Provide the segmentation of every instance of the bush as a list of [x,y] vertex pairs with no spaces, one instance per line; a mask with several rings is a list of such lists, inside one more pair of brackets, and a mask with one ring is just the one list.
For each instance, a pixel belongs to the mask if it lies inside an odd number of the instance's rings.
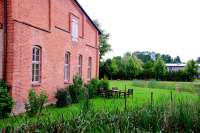
[[84,90],[83,81],[80,76],[76,75],[78,76],[75,76],[73,80],[73,84],[68,87],[72,102],[73,103],[78,103],[80,101],[81,97],[81,91],[83,91]]
[[25,104],[25,108],[29,116],[31,116],[40,115],[44,105],[47,101],[48,97],[44,91],[42,91],[38,96],[36,93],[32,88],[29,92],[28,101],[29,102]]
[[108,90],[109,88],[109,81],[106,77],[105,79],[101,80],[99,84],[99,87],[97,88],[103,88],[104,90]]
[[8,117],[12,110],[12,108],[14,104],[14,103],[11,96],[9,96],[8,89],[8,88],[7,84],[3,81],[1,79],[0,84],[0,119]]
[[99,85],[99,80],[97,79],[93,79],[89,82],[90,83],[86,85],[86,87],[88,90],[89,99],[90,98],[94,98],[95,96],[96,94],[97,96],[97,93]]
[[68,90],[64,89],[59,89],[56,94],[56,100],[57,98],[56,106],[59,107],[63,107],[68,105],[71,104],[71,98]]

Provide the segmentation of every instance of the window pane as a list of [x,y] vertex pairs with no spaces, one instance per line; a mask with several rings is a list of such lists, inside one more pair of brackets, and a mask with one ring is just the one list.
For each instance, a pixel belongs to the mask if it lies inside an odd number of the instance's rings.
[[72,36],[72,40],[75,41],[79,40],[78,39],[78,20],[77,19],[73,17],[72,19],[72,23],[71,28],[72,26],[72,33],[71,31]]
[[36,55],[39,56],[40,55],[40,51],[37,47],[36,49]]
[[40,52],[40,48],[36,47],[33,48],[33,51],[32,55],[33,53],[32,58],[32,82],[39,82],[40,80],[40,56],[41,56]]
[[34,61],[40,61],[40,56],[38,55],[36,55],[36,60]]
[[65,81],[69,81],[70,79],[70,53],[66,53],[65,55],[65,59],[64,72],[64,79]]

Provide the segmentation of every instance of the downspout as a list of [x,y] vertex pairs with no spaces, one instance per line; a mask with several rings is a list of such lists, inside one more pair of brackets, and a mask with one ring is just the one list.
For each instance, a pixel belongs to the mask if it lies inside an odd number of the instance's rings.
[[8,42],[7,37],[7,27],[8,19],[7,4],[7,0],[4,0],[4,27],[3,25],[4,29],[4,54],[3,58],[4,56],[3,61],[4,61],[3,68],[3,77],[5,81],[6,79],[6,70],[7,58],[6,60],[7,56],[7,46]]

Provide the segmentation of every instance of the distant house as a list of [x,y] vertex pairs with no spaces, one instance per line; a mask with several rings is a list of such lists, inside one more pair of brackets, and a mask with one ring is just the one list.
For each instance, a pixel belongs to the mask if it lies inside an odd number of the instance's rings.
[[[177,64],[171,63],[167,64],[166,63],[167,70],[173,72],[173,71],[176,72],[182,70],[183,70],[186,65],[187,64],[179,63]],[[200,64],[198,64],[199,68],[198,69],[199,74],[200,72]]]
[[44,90],[47,92],[49,99],[49,103],[55,103],[55,94],[58,88],[63,88],[72,83],[73,77],[74,75],[79,74],[85,82],[87,82],[94,78],[98,77],[99,73],[99,37],[101,33],[92,20],[80,5],[77,0],[0,0],[0,79],[4,79],[10,86],[10,92],[15,102],[15,107],[13,111],[15,113],[19,113],[24,111],[24,104],[27,100],[29,89],[32,88],[37,91]]

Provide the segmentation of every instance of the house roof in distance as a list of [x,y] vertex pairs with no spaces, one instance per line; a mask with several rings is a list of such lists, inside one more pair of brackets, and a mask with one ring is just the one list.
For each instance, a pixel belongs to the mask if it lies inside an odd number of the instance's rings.
[[[183,63],[167,63],[166,66],[169,67],[185,67],[187,65]],[[200,67],[200,64],[197,65]]]
[[75,2],[81,10],[86,16],[92,24],[97,30],[99,33],[100,34],[101,34],[101,30],[98,28],[94,22],[89,16],[80,4],[77,0],[74,0]]

